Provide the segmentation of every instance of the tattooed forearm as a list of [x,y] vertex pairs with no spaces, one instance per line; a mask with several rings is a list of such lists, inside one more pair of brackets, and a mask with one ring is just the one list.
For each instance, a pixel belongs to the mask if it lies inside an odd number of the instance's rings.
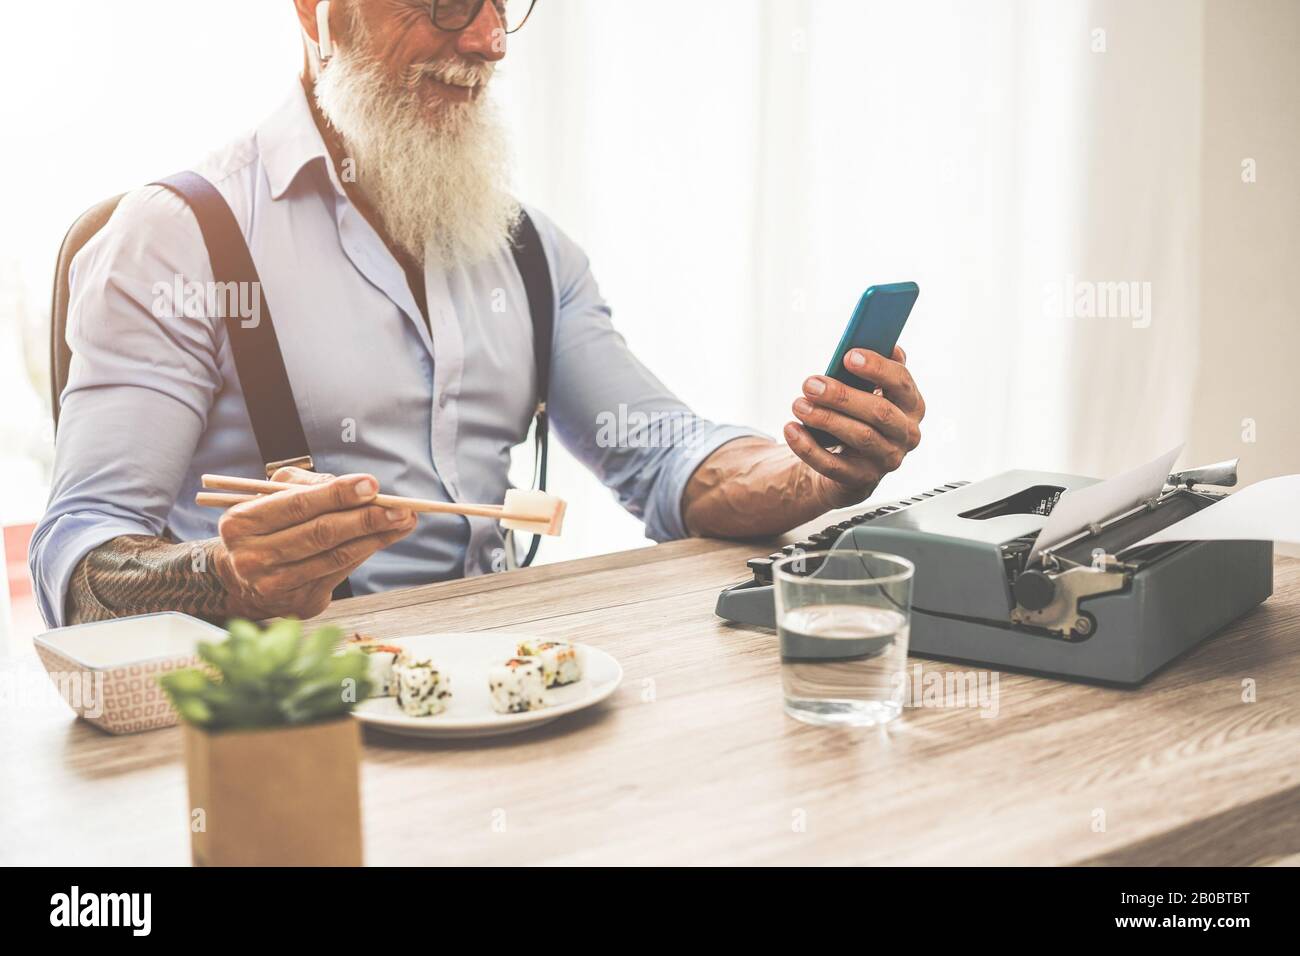
[[177,542],[152,536],[128,535],[112,539],[88,553],[75,569],[66,599],[65,618],[71,624],[163,611],[178,611],[213,620],[224,620],[228,607],[227,589],[217,572],[214,551],[219,545],[219,539],[188,542]]

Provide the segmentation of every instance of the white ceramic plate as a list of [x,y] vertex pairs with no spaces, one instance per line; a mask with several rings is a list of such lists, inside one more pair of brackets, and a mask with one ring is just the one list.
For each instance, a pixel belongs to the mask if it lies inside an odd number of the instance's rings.
[[514,714],[498,714],[491,706],[486,677],[491,666],[513,656],[520,641],[534,635],[515,633],[446,633],[381,639],[383,643],[399,646],[415,654],[431,657],[449,677],[452,696],[447,710],[431,717],[411,717],[402,713],[394,697],[372,698],[358,705],[353,714],[365,724],[391,733],[428,738],[464,738],[494,736],[537,727],[564,715],[593,706],[608,697],[620,685],[624,672],[616,659],[598,648],[572,642],[584,654],[584,679],[571,685],[546,690],[547,706],[540,710]]

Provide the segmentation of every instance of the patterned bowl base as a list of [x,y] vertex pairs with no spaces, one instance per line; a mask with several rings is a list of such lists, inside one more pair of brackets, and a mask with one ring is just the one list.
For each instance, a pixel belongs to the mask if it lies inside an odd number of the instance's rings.
[[175,725],[179,718],[156,680],[161,675],[198,664],[198,657],[164,659],[101,669],[89,669],[72,661],[52,648],[38,646],[37,651],[58,692],[78,716],[112,734],[125,734]]

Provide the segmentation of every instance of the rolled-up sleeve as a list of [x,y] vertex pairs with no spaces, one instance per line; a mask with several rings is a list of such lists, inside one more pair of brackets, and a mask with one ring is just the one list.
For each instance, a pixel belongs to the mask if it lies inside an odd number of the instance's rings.
[[548,410],[556,432],[563,444],[614,493],[622,506],[645,522],[647,537],[660,542],[689,536],[682,513],[682,496],[694,470],[722,444],[741,437],[762,435],[749,428],[716,424],[695,414],[637,359],[612,324],[610,308],[602,298],[583,251],[544,216],[529,209],[548,248],[557,299],[557,314]]
[[196,220],[181,200],[156,187],[127,195],[107,225],[77,255],[71,269],[67,338],[73,354],[61,407],[50,501],[31,541],[30,565],[41,612],[50,627],[64,624],[64,601],[74,569],[87,552],[113,538],[127,534],[161,535],[221,382],[215,326],[203,315],[186,316],[184,307],[173,307],[169,294],[177,282],[208,281],[212,274]]

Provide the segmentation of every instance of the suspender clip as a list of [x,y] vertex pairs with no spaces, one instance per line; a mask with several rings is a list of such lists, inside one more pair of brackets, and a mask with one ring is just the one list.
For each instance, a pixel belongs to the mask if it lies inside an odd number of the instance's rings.
[[314,465],[312,457],[309,454],[279,461],[269,462],[265,464],[265,472],[268,479],[272,477],[276,471],[284,467],[293,467],[303,469],[309,471],[314,471]]

